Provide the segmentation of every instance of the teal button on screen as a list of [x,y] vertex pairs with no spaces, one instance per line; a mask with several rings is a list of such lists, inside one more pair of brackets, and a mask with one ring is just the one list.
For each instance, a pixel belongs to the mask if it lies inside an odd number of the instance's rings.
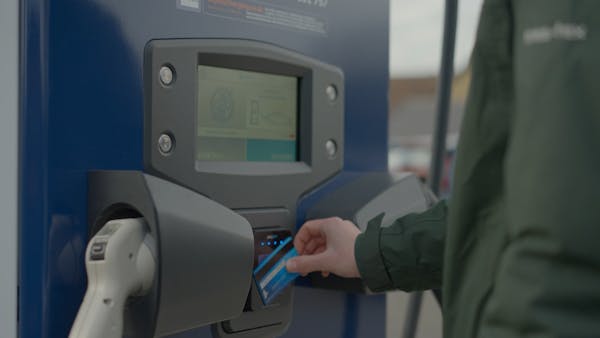
[[289,162],[298,160],[297,159],[296,141],[274,140],[267,140],[249,139],[247,142],[247,161],[282,162]]

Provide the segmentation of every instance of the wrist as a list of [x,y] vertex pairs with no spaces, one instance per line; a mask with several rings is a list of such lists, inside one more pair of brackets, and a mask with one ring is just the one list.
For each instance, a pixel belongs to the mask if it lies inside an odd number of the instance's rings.
[[381,222],[383,219],[383,214],[370,221],[365,232],[357,236],[354,249],[355,255],[355,261],[359,275],[370,290],[376,292],[388,290],[393,288],[393,284],[390,278],[387,270],[382,258],[379,245],[380,245]]

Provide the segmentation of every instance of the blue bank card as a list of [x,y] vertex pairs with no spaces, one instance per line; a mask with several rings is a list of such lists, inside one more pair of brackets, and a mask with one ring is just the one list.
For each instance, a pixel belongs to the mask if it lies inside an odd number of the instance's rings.
[[273,252],[261,261],[254,271],[254,279],[263,302],[266,305],[270,304],[281,292],[297,278],[299,274],[288,272],[286,268],[286,261],[291,258],[297,256],[297,252],[293,245],[292,237],[288,237],[280,242]]

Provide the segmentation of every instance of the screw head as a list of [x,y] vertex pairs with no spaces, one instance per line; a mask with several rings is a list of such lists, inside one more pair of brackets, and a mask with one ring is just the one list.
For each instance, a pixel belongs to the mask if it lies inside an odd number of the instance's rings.
[[169,66],[165,65],[160,68],[159,73],[159,78],[162,84],[166,86],[168,86],[172,84],[174,80],[174,76],[173,69]]
[[159,136],[158,141],[158,148],[161,154],[166,155],[167,155],[172,152],[173,148],[173,140],[171,136],[165,133],[164,133]]
[[337,89],[334,85],[329,85],[326,89],[326,94],[329,100],[329,101],[334,102],[337,98],[338,94]]
[[325,145],[325,149],[329,158],[332,159],[337,155],[337,151],[338,151],[336,142],[335,141],[330,139],[331,140],[326,141]]

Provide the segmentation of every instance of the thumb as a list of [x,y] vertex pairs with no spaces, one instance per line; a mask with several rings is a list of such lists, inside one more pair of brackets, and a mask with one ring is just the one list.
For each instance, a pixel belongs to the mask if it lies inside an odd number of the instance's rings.
[[325,259],[326,261],[325,253],[321,253],[319,254],[298,256],[288,260],[286,263],[286,269],[290,272],[294,272],[299,273],[304,275],[314,271],[320,271],[325,270]]

